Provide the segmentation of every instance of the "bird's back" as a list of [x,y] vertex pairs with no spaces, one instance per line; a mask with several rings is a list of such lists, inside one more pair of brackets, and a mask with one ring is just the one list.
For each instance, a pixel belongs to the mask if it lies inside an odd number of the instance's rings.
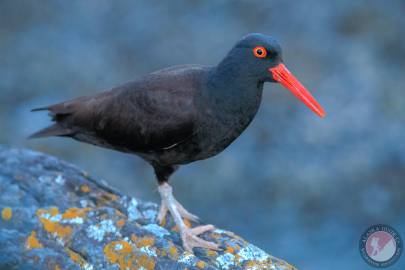
[[126,152],[145,153],[156,151],[169,147],[186,139],[194,133],[198,120],[198,113],[195,105],[194,98],[199,88],[200,81],[211,67],[196,65],[184,65],[171,67],[157,71],[130,82],[93,96],[83,97],[46,107],[41,109],[48,110],[55,121],[54,125],[36,133],[31,137],[58,136],[65,136],[89,143]]

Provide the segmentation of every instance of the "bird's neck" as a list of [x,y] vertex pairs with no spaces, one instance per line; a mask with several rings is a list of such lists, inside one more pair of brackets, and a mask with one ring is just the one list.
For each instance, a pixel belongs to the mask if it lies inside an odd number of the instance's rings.
[[250,76],[246,76],[246,72],[243,67],[221,62],[218,66],[212,67],[205,78],[204,87],[199,88],[202,90],[198,99],[196,99],[200,107],[201,131],[202,136],[210,136],[212,144],[206,147],[211,147],[213,145],[219,149],[223,149],[238,137],[244,131],[254,118],[259,108],[262,96],[263,83],[259,83]]
[[255,77],[250,74],[248,67],[234,61],[234,59],[225,59],[216,66],[212,68],[208,75],[207,82],[208,88],[206,94],[210,100],[214,100],[216,104],[221,107],[221,110],[240,111],[251,111],[255,114],[261,102],[263,87],[263,82],[259,82]]

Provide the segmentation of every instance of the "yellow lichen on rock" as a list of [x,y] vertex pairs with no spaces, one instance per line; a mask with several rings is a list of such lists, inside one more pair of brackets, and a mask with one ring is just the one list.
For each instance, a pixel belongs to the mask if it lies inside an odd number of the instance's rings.
[[141,267],[144,269],[149,270],[153,270],[155,267],[155,261],[154,259],[149,257],[146,255],[141,255],[136,257],[138,258],[136,259],[137,263],[136,267],[132,269],[140,269]]
[[155,265],[155,260],[143,254],[138,254],[134,252],[132,247],[130,243],[122,240],[123,241],[115,241],[111,242],[105,246],[103,250],[106,257],[109,262],[118,265],[120,270],[133,269],[140,269],[153,270]]
[[67,238],[72,232],[72,227],[70,226],[64,226],[59,223],[57,216],[59,213],[58,208],[55,207],[48,210],[44,209],[38,209],[37,211],[37,215],[39,218],[43,226],[44,230],[50,233],[55,233],[58,237],[63,238]]
[[25,245],[27,249],[36,249],[43,248],[43,246],[36,237],[36,231],[32,231],[30,235],[26,240],[26,241]]
[[251,261],[247,261],[244,266],[245,266],[246,269],[269,269],[269,263],[266,261],[261,261],[249,260]]
[[83,193],[87,193],[90,192],[90,187],[89,186],[84,184],[85,185],[81,185],[80,189]]
[[212,257],[217,257],[218,255],[218,253],[216,251],[212,250],[207,250],[206,252],[207,256]]
[[[192,226],[191,222],[187,219],[185,217],[183,220],[184,224],[187,228],[191,228]],[[172,227],[171,230],[175,232],[179,232],[179,227],[176,225]]]
[[103,192],[101,195],[101,198],[108,201],[117,201],[119,197],[115,194],[107,192]]
[[11,219],[12,217],[12,209],[10,207],[6,207],[2,209],[1,213],[2,219],[7,221]]
[[110,263],[118,264],[121,270],[122,269],[130,268],[132,267],[132,263],[131,256],[132,248],[130,244],[128,242],[124,241],[113,241],[106,245],[103,250],[105,255],[107,259]]
[[155,241],[156,240],[152,237],[142,237],[138,239],[135,243],[135,245],[139,248],[143,247],[150,246],[154,245]]
[[130,244],[128,242],[124,241],[114,241],[107,244],[104,248],[104,254],[109,262],[114,264],[118,264],[120,269],[128,269],[126,268],[132,269],[133,263],[132,252],[132,248]]
[[51,207],[49,210],[49,214],[52,216],[56,216],[59,212],[59,211],[58,207]]
[[92,209],[90,208],[77,208],[73,207],[75,208],[69,208],[62,214],[62,218],[67,219],[72,219],[80,217],[82,218],[85,217],[86,213],[90,210]]
[[201,269],[205,268],[206,264],[205,262],[200,260],[200,262],[199,260],[196,264],[197,267]]
[[178,249],[177,250],[176,246],[172,245],[173,246],[170,246],[169,250],[169,254],[170,258],[175,259],[173,260],[177,260],[179,256]]
[[117,221],[116,224],[119,228],[122,228],[125,224],[126,223],[125,219],[121,219]]
[[129,254],[132,252],[132,248],[130,244],[126,241],[114,241],[107,244],[104,248],[104,254],[106,255],[110,262],[114,262],[114,263],[118,261],[121,255],[124,255]]
[[111,203],[116,202],[119,198],[119,196],[115,194],[108,192],[104,191],[102,192],[97,194],[96,200],[97,199],[96,204],[99,208],[100,207],[107,205],[111,205]]
[[71,260],[82,267],[84,267],[88,265],[87,261],[79,254],[68,248],[67,247],[66,251],[69,256]]

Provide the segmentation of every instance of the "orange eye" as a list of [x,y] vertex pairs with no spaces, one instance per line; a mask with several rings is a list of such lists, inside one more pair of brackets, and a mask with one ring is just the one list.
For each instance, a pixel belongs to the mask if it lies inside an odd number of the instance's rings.
[[265,58],[267,55],[267,50],[262,46],[258,46],[253,49],[253,54],[254,52],[255,57],[260,58]]

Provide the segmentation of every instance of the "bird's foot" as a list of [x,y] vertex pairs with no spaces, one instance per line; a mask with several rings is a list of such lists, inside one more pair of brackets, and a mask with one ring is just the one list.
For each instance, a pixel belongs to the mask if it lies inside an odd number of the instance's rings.
[[188,212],[174,197],[172,193],[172,187],[166,183],[162,183],[158,189],[162,199],[162,202],[157,219],[159,223],[162,223],[168,211],[170,212],[172,216],[174,221],[179,228],[184,249],[189,252],[193,253],[192,249],[195,247],[207,248],[208,249],[218,250],[219,248],[217,244],[207,241],[197,236],[203,233],[214,229],[214,225],[204,225],[193,228],[188,228],[185,224],[182,218],[186,218],[193,221],[197,221],[198,217]]
[[168,185],[164,187],[163,188],[159,187],[159,192],[161,195],[162,199],[159,211],[157,216],[157,220],[159,224],[163,224],[166,215],[169,210],[168,204],[170,200],[165,199],[165,198],[166,197],[162,196],[162,192],[167,193],[166,196],[171,196],[172,198],[171,203],[174,203],[175,209],[176,207],[181,217],[196,222],[200,219],[195,215],[191,213],[187,210],[176,200],[172,194],[172,187],[166,183],[162,185]]
[[219,246],[216,244],[212,242],[207,241],[197,236],[207,231],[209,231],[214,229],[216,228],[212,225],[202,225],[191,229],[187,228],[181,231],[181,237],[184,249],[189,252],[193,254],[193,248],[196,247],[205,248],[213,250],[219,250]]

